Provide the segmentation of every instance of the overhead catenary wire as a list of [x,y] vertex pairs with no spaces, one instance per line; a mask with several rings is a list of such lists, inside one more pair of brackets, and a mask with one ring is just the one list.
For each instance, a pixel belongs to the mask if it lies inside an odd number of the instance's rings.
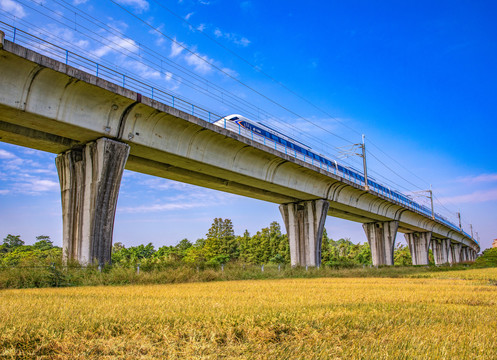
[[[77,26],[88,31],[94,34],[104,40],[109,41],[118,47],[122,47],[117,43],[111,40],[103,38],[102,36],[96,33],[90,29],[81,25]],[[22,5],[26,6],[35,11],[36,11],[42,15],[47,17],[54,21],[60,23],[61,25],[68,26],[68,25],[60,21],[59,20],[41,12],[25,4]],[[293,126],[279,120],[275,117],[268,113],[266,113],[267,117],[271,118],[271,120],[275,121],[281,124],[285,127],[293,127]],[[319,142],[325,146],[329,145],[320,139],[309,135],[305,133],[299,133],[303,135]],[[100,43],[103,45],[107,45],[100,40],[85,34],[87,36],[91,39]],[[122,54],[131,57],[136,58],[134,54],[127,49],[127,54]],[[73,21],[72,20],[58,14],[58,16],[63,18],[69,21]],[[47,9],[53,12],[56,12],[50,9],[46,6],[44,6],[44,9]],[[63,41],[65,40],[59,37],[55,37]],[[30,0],[36,4],[39,5],[36,1]],[[80,32],[77,28],[75,31]],[[349,163],[345,162],[345,164],[350,165]],[[127,40],[126,37],[122,39]]]
[[[372,156],[396,176],[397,176],[404,181],[412,185],[416,188],[419,188],[419,186],[414,184],[400,175],[390,167],[369,151],[369,154]],[[412,172],[394,159],[380,148],[370,141],[369,143],[379,150],[381,152],[386,156],[388,156],[391,160],[395,162],[406,170],[408,171],[419,179],[423,181],[425,181]],[[302,119],[319,128],[335,136],[339,136],[338,135],[323,128],[313,122],[311,122],[295,113],[293,113],[293,115],[297,116],[298,119]],[[244,84],[238,80],[236,78],[230,77],[239,83]],[[162,32],[157,30],[158,29],[153,29],[156,31],[160,33],[164,36],[165,36]],[[29,0],[31,1],[39,5],[40,5],[37,1]],[[112,2],[122,8],[119,4],[116,4],[116,2],[111,0],[111,2]],[[396,185],[405,189],[409,191],[409,190],[404,187],[400,186],[397,183]],[[142,49],[143,44],[138,44],[140,49],[141,47]],[[125,39],[127,38],[121,33],[122,38]],[[347,142],[348,140],[342,137],[341,139]],[[133,16],[136,18],[138,17],[131,13],[129,14]],[[170,39],[168,40],[175,41],[175,39],[168,38]],[[284,123],[283,122],[284,126],[288,126],[288,124]],[[447,211],[452,212],[445,207],[444,207]],[[54,2],[55,2],[59,4],[61,3],[54,0]],[[66,24],[60,23],[65,26],[69,26]],[[181,43],[176,42],[177,44],[181,46]],[[329,116],[333,118],[335,118],[334,117],[328,114],[327,115]],[[57,21],[56,19],[52,18],[51,17],[52,20]],[[130,12],[125,9],[123,8],[123,9],[129,13]],[[197,54],[196,56],[200,58],[202,58]],[[273,119],[277,122],[279,120]],[[248,106],[249,105],[251,104],[247,102]],[[282,108],[286,109],[288,108],[284,107]],[[98,40],[93,39],[97,42]],[[66,3],[67,4],[68,3],[64,1],[64,3]],[[69,10],[66,6],[65,8]],[[75,13],[75,18],[76,16],[76,11]],[[110,27],[108,27],[112,29],[114,28]],[[187,48],[184,49],[186,49],[190,52]],[[46,15],[44,14],[44,16],[48,16]],[[159,64],[155,64],[156,66]],[[353,130],[353,129],[349,127],[349,128]],[[358,132],[354,130],[354,132]],[[373,173],[377,173],[375,172],[373,171]],[[199,91],[198,89],[195,90]],[[96,20],[95,17],[94,20]],[[323,143],[322,140],[321,143]],[[237,105],[232,105],[235,106]]]
[[342,141],[352,143],[351,141],[337,134],[332,132],[313,122],[301,115],[285,106],[270,98],[264,94],[240,80],[215,64],[201,56],[197,53],[191,50],[175,39],[165,34],[160,30],[127,9],[117,2],[113,0],[108,0],[110,1],[133,17],[135,18],[158,33],[165,37],[191,54],[231,79],[255,93],[278,107],[295,116],[299,119],[303,119],[303,120],[328,133],[342,140]]

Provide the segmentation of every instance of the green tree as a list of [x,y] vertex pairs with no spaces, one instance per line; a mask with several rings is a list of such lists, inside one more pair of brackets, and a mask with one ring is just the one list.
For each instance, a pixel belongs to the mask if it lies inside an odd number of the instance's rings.
[[112,249],[112,253],[115,253],[123,249],[125,249],[125,246],[120,242],[116,242],[115,244],[114,242]]
[[20,239],[20,235],[16,235],[16,236],[9,234],[3,239],[3,245],[8,249],[6,250],[11,251],[17,247],[22,246],[25,244],[23,240]]
[[412,265],[412,259],[410,251],[408,246],[398,243],[394,251],[394,265],[398,265],[405,266]]
[[33,245],[34,248],[42,251],[49,250],[53,248],[53,243],[50,238],[49,236],[43,235],[39,235],[41,236],[37,236],[36,239],[37,240]]
[[180,252],[184,252],[193,245],[189,240],[185,238],[186,239],[182,239],[176,246],[176,247]]
[[480,267],[496,267],[497,265],[497,248],[488,248],[483,251],[481,255],[477,258],[475,262],[475,266]]
[[239,245],[236,241],[232,223],[230,219],[215,218],[206,236],[205,244],[203,248],[205,256],[208,262],[212,259],[214,262],[225,261],[237,258],[239,254]]

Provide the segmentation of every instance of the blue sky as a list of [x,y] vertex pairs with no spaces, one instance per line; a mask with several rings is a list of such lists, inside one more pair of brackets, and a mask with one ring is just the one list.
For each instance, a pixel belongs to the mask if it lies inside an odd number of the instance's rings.
[[[495,22],[497,3],[493,1],[346,1],[316,1],[304,4],[300,1],[255,1],[55,0],[0,0],[0,20],[53,42],[100,63],[112,64],[120,71],[135,76],[219,114],[241,113],[291,134],[331,157],[337,157],[338,147],[360,142],[361,134],[366,134],[370,174],[377,179],[406,193],[434,187],[436,211],[456,220],[455,212],[460,211],[466,231],[471,223],[480,236],[482,248],[489,247],[497,234],[497,153],[495,139],[497,112],[497,29]],[[246,229],[253,233],[275,220],[282,223],[277,205],[125,171],[116,216],[114,239],[128,245],[153,242],[156,247],[173,244],[185,237],[193,241],[205,235],[214,217],[231,217],[239,235]],[[49,234],[57,244],[61,245],[61,220],[60,197],[53,155],[0,142],[0,237],[19,233],[27,243],[32,243],[36,235]],[[366,241],[361,225],[328,217],[326,227],[331,238],[349,237],[355,242]],[[360,169],[361,159],[356,157],[343,160]],[[228,104],[233,95],[237,100],[237,106]],[[200,88],[219,99],[200,93]]]

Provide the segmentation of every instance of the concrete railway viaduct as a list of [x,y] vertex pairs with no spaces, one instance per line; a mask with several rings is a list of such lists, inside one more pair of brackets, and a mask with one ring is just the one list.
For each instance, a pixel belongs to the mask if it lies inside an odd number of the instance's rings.
[[431,246],[437,264],[473,261],[480,249],[478,243],[465,233],[395,200],[351,181],[317,165],[313,165],[240,135],[214,125],[195,116],[33,51],[9,41],[0,32],[0,141],[58,154],[56,162],[61,188],[63,223],[63,247],[65,256],[83,263],[110,261],[114,219],[122,172],[126,169],[271,202],[279,205],[289,238],[292,266],[319,266],[321,257],[320,244],[327,215],[362,223],[371,248],[374,265],[392,265],[394,244],[398,232],[404,233],[415,265],[428,264],[428,251]]

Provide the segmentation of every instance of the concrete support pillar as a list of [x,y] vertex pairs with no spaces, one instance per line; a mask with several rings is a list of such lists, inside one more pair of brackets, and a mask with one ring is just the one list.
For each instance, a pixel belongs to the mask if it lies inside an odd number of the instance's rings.
[[404,234],[405,238],[410,250],[413,265],[429,265],[429,250],[431,239],[432,232],[416,232],[414,233],[408,233]]
[[450,239],[435,240],[434,238],[431,243],[434,258],[436,266],[437,265],[442,265],[448,263],[449,261],[448,257],[449,253],[450,243],[451,243]]
[[447,243],[446,242],[447,259],[447,263],[452,264],[452,250],[451,241],[450,239],[446,239]]
[[295,203],[283,204],[279,206],[285,225],[289,240],[290,248],[291,266],[319,266],[321,262],[321,248],[323,231],[326,218],[329,207],[329,201],[322,199],[318,200],[312,200]]
[[377,266],[382,265],[394,265],[393,256],[396,235],[398,227],[398,221],[389,221],[387,222],[366,223],[362,225],[365,232],[371,249],[373,265]]
[[464,262],[469,261],[468,254],[468,247],[464,246],[463,245],[461,252],[461,262]]
[[450,263],[460,263],[461,261],[461,256],[462,244],[460,243],[454,243],[456,244],[451,244],[452,262]]
[[99,264],[110,263],[114,220],[120,183],[125,164],[129,153],[129,148],[127,144],[105,138],[101,138],[93,142],[86,144],[83,148],[70,150],[57,156],[56,161],[61,190],[63,225],[63,254],[65,260],[76,260],[83,264],[98,262]]

